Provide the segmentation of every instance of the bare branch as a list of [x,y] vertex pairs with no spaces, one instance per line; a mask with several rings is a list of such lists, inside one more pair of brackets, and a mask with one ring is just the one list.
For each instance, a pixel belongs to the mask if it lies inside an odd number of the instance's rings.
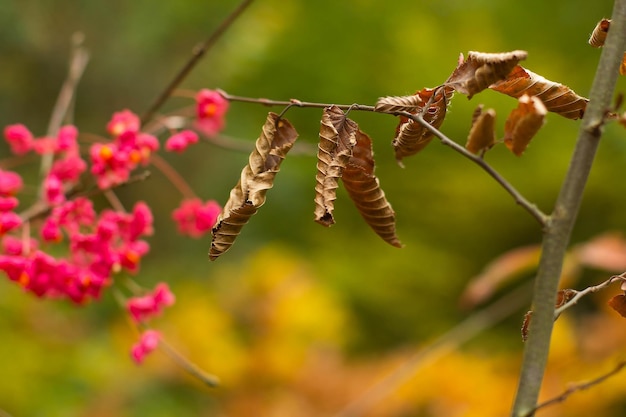
[[569,308],[578,303],[581,298],[589,294],[597,292],[608,287],[612,284],[617,281],[624,282],[626,281],[626,272],[619,275],[612,276],[612,277],[602,283],[595,286],[591,286],[585,289],[580,291],[576,291],[576,295],[566,303],[562,305],[562,306],[555,310],[555,319],[564,311]]
[[626,361],[621,361],[610,371],[590,381],[572,385],[561,394],[551,399],[541,403],[527,413],[522,415],[521,417],[531,417],[540,409],[552,405],[563,402],[574,393],[580,391],[585,390],[601,383],[620,372],[626,365]]
[[448,137],[425,121],[419,113],[415,115],[407,112],[400,112],[399,114],[420,123],[437,137],[438,137],[442,144],[450,147],[454,150],[481,167],[485,171],[513,197],[517,204],[521,206],[535,218],[539,223],[544,228],[550,217],[544,213],[534,204],[529,201],[500,174],[479,155],[475,155]]

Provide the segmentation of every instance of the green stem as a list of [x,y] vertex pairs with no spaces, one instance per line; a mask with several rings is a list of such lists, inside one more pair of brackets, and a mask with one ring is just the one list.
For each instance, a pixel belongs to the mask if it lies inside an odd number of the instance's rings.
[[535,409],[547,361],[553,324],[556,298],[564,257],[581,202],[584,190],[602,132],[607,110],[610,105],[618,75],[618,71],[626,46],[626,0],[615,0],[611,27],[602,52],[590,94],[590,99],[582,123],[570,165],[550,220],[545,227],[541,257],[533,297],[533,316],[529,338],[525,345],[521,372],[515,401],[511,415],[517,417],[528,415]]

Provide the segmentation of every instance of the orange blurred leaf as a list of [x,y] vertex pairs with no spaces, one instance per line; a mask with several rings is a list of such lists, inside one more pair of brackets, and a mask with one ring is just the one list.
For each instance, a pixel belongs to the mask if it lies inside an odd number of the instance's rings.
[[476,154],[486,151],[494,145],[496,139],[495,134],[495,119],[496,115],[495,110],[491,109],[482,112],[482,105],[474,113],[473,123],[469,133],[467,142],[465,146],[467,150],[475,154]]
[[359,129],[356,134],[356,145],[353,150],[353,154],[343,172],[342,180],[350,197],[367,224],[386,242],[397,247],[403,247],[396,235],[395,226],[395,214],[384,193],[380,186],[378,178],[374,175],[375,165],[373,157],[372,142],[368,135],[364,133]]
[[525,94],[538,97],[543,103],[548,111],[554,112],[564,117],[571,119],[578,119],[583,116],[588,100],[578,95],[567,86],[548,80],[541,76],[526,69],[518,64],[509,74],[507,78],[488,87],[499,92],[513,97],[518,98]]
[[462,294],[460,300],[460,304],[465,308],[470,308],[485,301],[499,288],[506,283],[526,272],[535,269],[538,264],[541,247],[538,245],[532,245],[513,249],[506,252],[498,257],[486,266],[481,273],[470,280]]
[[270,112],[255,145],[255,150],[249,155],[249,163],[242,169],[240,180],[232,190],[214,229],[209,254],[210,260],[215,260],[231,247],[242,228],[264,203],[267,190],[272,188],[275,177],[284,158],[293,145],[298,135],[292,125],[285,118],[279,118],[277,114]]
[[575,253],[581,263],[588,267],[595,268],[611,272],[620,272],[626,270],[626,241],[621,233],[606,233],[578,246],[575,251]]
[[624,294],[618,294],[610,299],[607,304],[622,316],[626,318],[626,295]]
[[332,106],[324,109],[319,135],[320,139],[317,156],[317,168],[315,192],[315,221],[325,226],[331,226],[334,222],[333,213],[338,181],[346,164],[352,155],[352,149],[356,143],[355,135],[358,128],[357,124],[346,117],[345,113],[338,106]]
[[527,55],[526,51],[517,50],[512,52],[500,53],[485,53],[470,51],[466,60],[460,62],[445,84],[453,88],[458,92],[466,95],[471,99],[473,95],[487,88],[491,85],[506,78],[513,68],[522,60],[526,59]]
[[547,109],[539,98],[524,94],[518,100],[518,107],[511,112],[505,123],[505,132],[504,143],[515,155],[519,156],[524,152],[530,141],[542,126],[544,122],[545,115],[547,114]]
[[[433,134],[426,128],[420,124],[412,120],[402,116],[396,130],[396,135],[392,143],[395,151],[396,160],[401,164],[401,160],[405,157],[413,155],[422,150],[433,139]],[[417,112],[413,112],[413,114],[421,113],[425,121],[437,129],[441,126],[444,120],[449,102],[453,95],[454,91],[451,87],[439,87],[434,89],[424,88],[416,93],[424,103]]]

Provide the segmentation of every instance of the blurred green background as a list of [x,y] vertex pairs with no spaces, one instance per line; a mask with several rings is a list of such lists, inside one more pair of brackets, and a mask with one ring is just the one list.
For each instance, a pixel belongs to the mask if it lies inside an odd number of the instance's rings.
[[[145,182],[118,190],[128,208],[137,200],[146,200],[154,210],[156,232],[137,280],[148,286],[165,279],[178,295],[178,304],[158,322],[173,344],[184,345],[199,356],[220,355],[208,362],[226,381],[249,352],[250,340],[264,341],[253,328],[259,317],[249,305],[261,304],[274,284],[291,268],[304,276],[313,298],[302,303],[308,334],[296,338],[305,347],[324,341],[354,360],[372,361],[401,347],[419,345],[445,331],[468,314],[457,306],[463,286],[493,258],[512,248],[541,241],[540,227],[482,170],[434,141],[421,153],[405,160],[405,169],[396,164],[390,144],[397,120],[387,115],[354,112],[350,116],[373,138],[379,180],[397,215],[397,232],[405,247],[397,250],[381,241],[364,223],[340,186],[333,226],[327,230],[312,221],[316,163],[314,155],[289,155],[263,208],[252,218],[231,250],[214,263],[208,262],[209,237],[197,240],[180,237],[169,217],[182,195],[157,171]],[[530,54],[524,66],[587,96],[600,52],[585,43],[597,20],[611,15],[611,1],[414,1],[256,0],[180,87],[187,89],[219,88],[236,95],[345,104],[373,104],[380,96],[409,94],[442,83],[455,67],[459,53],[525,50]],[[80,131],[103,134],[111,113],[127,108],[142,114],[189,57],[192,47],[204,39],[236,5],[237,1],[71,1],[3,0],[0,5],[0,124],[24,123],[37,135],[42,136],[67,69],[71,34],[81,31],[92,57],[78,89],[74,120]],[[244,411],[224,410],[230,390],[210,393],[157,360],[139,369],[126,358],[135,337],[110,293],[102,301],[79,309],[59,302],[36,300],[5,279],[0,286],[0,407],[17,416],[118,415],[246,415]],[[546,125],[521,159],[499,145],[487,154],[488,161],[543,210],[550,211],[566,169],[579,123],[550,114]],[[626,151],[623,128],[613,124],[606,129],[573,239],[579,243],[607,230],[625,230],[623,173]],[[225,202],[248,155],[202,143],[183,155],[164,155],[202,198]],[[480,103],[497,110],[499,135],[515,100],[487,90],[470,100],[457,94],[441,130],[460,143],[465,143],[473,109]],[[254,143],[269,109],[253,104],[231,103],[225,134]],[[519,351],[519,314],[479,339],[473,348],[503,350],[516,356]],[[320,109],[293,109],[286,115],[300,133],[299,142],[316,145]],[[580,286],[601,280],[606,274],[587,270]],[[190,104],[187,99],[173,98],[164,111]],[[18,169],[28,178],[35,178],[36,163]],[[286,412],[260,412],[253,415],[293,415]],[[299,317],[294,305],[282,313]],[[622,78],[617,89],[624,91],[626,83]]]

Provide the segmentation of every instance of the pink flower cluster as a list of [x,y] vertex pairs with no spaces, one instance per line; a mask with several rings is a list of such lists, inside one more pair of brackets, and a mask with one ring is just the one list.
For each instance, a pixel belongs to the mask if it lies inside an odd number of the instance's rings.
[[98,185],[102,190],[128,181],[131,171],[141,164],[146,165],[152,152],[156,151],[159,147],[158,139],[152,135],[140,132],[140,121],[137,115],[129,110],[124,110],[114,114],[106,128],[113,138],[111,142],[93,144],[90,150],[90,155],[92,164],[91,173],[96,176]]
[[229,106],[229,102],[217,91],[213,90],[203,89],[196,94],[196,113],[197,119],[194,126],[197,130],[210,137],[215,135],[223,129],[225,125],[225,116]]
[[127,302],[127,309],[133,320],[137,323],[143,322],[156,316],[160,315],[164,308],[173,305],[175,301],[175,297],[167,284],[162,282],[155,287],[154,291],[143,296],[130,298]]
[[26,126],[20,124],[8,125],[4,130],[5,139],[9,144],[13,153],[17,155],[24,155],[31,151],[41,155],[52,154],[54,157],[54,161],[44,180],[43,186],[45,198],[48,204],[53,205],[62,204],[65,200],[65,192],[68,187],[77,183],[81,175],[87,168],[86,162],[81,158],[77,141],[78,131],[74,125],[67,125],[60,128],[56,137],[45,137],[36,139]]
[[59,243],[63,238],[63,234],[67,235],[69,242],[69,254],[65,257],[55,257],[35,248],[37,243],[17,246],[14,237],[7,236],[3,238],[4,253],[0,257],[0,269],[6,273],[10,280],[15,281],[25,289],[40,297],[67,298],[78,304],[82,304],[91,298],[99,298],[103,288],[111,283],[113,274],[123,269],[137,273],[141,258],[149,251],[149,245],[139,237],[152,234],[152,214],[145,203],[137,203],[132,212],[128,214],[107,210],[97,215],[93,209],[91,201],[84,198],[78,198],[55,207],[45,221],[41,229],[41,238],[46,243]]
[[172,212],[172,217],[177,224],[179,233],[193,237],[198,238],[210,231],[215,224],[222,209],[217,202],[210,200],[204,203],[198,198],[189,199],[183,200],[180,206]]
[[141,364],[147,355],[153,351],[157,348],[161,338],[160,332],[153,330],[145,330],[141,335],[139,340],[131,349],[131,357],[137,364]]
[[1,236],[21,225],[22,221],[18,214],[12,211],[18,206],[19,202],[15,195],[22,187],[23,183],[21,177],[16,173],[9,171],[4,171],[0,169],[0,236]]

